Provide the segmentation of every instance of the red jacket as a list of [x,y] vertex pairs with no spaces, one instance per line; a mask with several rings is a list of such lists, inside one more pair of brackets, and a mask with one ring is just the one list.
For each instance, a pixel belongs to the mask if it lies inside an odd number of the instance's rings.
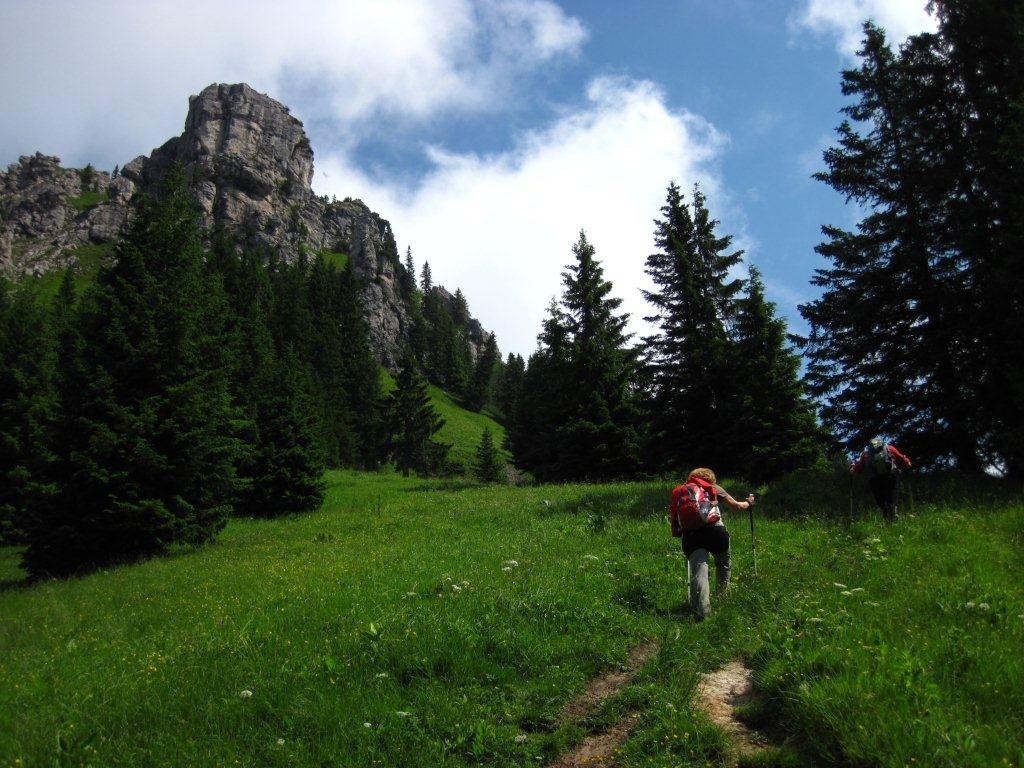
[[[887,444],[887,449],[894,462],[897,469],[902,470],[908,470],[911,466],[911,460],[904,454],[893,444]],[[852,471],[860,473],[870,460],[870,453],[867,447],[851,465]]]

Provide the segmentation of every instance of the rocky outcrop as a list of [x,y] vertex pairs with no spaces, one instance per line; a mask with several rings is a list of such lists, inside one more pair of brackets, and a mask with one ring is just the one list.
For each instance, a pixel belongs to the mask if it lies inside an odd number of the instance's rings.
[[[394,368],[409,331],[409,313],[399,290],[400,262],[390,224],[358,200],[330,201],[312,193],[313,152],[301,122],[284,105],[244,84],[217,84],[191,98],[183,133],[146,155],[131,160],[112,178],[106,173],[61,168],[58,158],[42,156],[24,157],[0,174],[0,271],[11,276],[61,268],[74,261],[76,246],[103,243],[113,240],[126,222],[134,193],[154,190],[171,164],[181,163],[198,200],[204,225],[210,230],[220,227],[234,235],[241,247],[273,250],[291,261],[302,252],[342,252],[365,282],[364,296],[374,349],[383,365]],[[470,334],[476,347],[484,342],[478,322]]]

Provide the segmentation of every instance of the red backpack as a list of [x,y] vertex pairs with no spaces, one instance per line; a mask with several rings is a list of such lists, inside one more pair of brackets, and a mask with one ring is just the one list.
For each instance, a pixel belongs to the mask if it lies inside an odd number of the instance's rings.
[[672,533],[673,537],[679,537],[685,532],[696,530],[708,525],[716,524],[721,518],[717,503],[717,494],[714,486],[699,478],[693,478],[673,489],[669,511]]

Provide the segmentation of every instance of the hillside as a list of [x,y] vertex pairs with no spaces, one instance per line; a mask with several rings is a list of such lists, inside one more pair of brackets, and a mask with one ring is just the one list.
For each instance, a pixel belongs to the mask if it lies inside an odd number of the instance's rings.
[[[272,522],[233,521],[215,546],[66,581],[15,587],[14,552],[3,551],[0,638],[0,760],[5,765],[286,765],[523,766],[549,763],[584,737],[628,718],[636,722],[617,759],[622,766],[729,765],[730,738],[690,704],[701,674],[739,657],[752,666],[762,697],[744,711],[747,720],[767,727],[773,746],[746,765],[1021,765],[1024,708],[1024,602],[1019,589],[1024,505],[952,509],[921,505],[894,528],[866,518],[844,527],[817,520],[757,522],[757,575],[753,574],[747,521],[732,517],[735,585],[729,600],[715,600],[711,619],[695,625],[683,607],[684,563],[663,519],[664,487],[651,485],[559,486],[494,490],[385,475],[331,473],[327,501],[320,513]],[[661,648],[631,683],[581,719],[561,719],[563,710],[596,674],[625,665],[628,650],[648,638]],[[962,541],[973,541],[984,557],[953,556]]]
[[[411,319],[410,297],[402,285],[416,282],[400,260],[391,223],[356,199],[338,200],[317,196],[312,189],[314,153],[302,124],[285,105],[242,84],[212,84],[190,99],[183,132],[146,155],[127,160],[116,174],[85,168],[63,168],[58,158],[39,154],[23,157],[0,173],[0,277],[15,278],[49,273],[72,265],[85,272],[92,264],[79,256],[115,241],[131,214],[131,201],[138,192],[154,192],[173,163],[183,167],[200,212],[202,225],[210,232],[223,231],[235,239],[241,248],[277,254],[292,262],[302,253],[327,255],[332,264],[348,263],[364,283],[363,300],[373,349],[379,361],[393,370],[408,337]],[[469,319],[467,337],[474,360],[487,336],[477,320]]]

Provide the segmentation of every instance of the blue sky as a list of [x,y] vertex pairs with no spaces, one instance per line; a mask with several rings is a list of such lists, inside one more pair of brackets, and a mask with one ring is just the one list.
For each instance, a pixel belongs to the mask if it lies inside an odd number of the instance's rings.
[[851,225],[857,217],[832,190],[811,178],[840,118],[839,70],[853,63],[860,22],[871,15],[897,40],[931,26],[922,0],[664,0],[630,3],[581,0],[296,0],[287,6],[263,0],[243,4],[192,1],[139,3],[0,0],[0,96],[6,112],[0,128],[0,165],[37,150],[61,156],[67,165],[112,168],[180,133],[189,97],[211,82],[245,81],[285,103],[305,123],[316,156],[314,188],[319,193],[358,197],[392,222],[401,251],[410,245],[417,265],[429,260],[436,281],[464,291],[474,314],[497,335],[502,352],[531,353],[545,307],[561,289],[559,276],[580,227],[585,229],[626,307],[637,319],[648,310],[639,294],[653,226],[670,179],[688,189],[697,181],[708,194],[712,212],[765,275],[770,295],[796,332],[804,329],[795,306],[816,295],[808,280],[821,262],[813,250],[824,223]]

